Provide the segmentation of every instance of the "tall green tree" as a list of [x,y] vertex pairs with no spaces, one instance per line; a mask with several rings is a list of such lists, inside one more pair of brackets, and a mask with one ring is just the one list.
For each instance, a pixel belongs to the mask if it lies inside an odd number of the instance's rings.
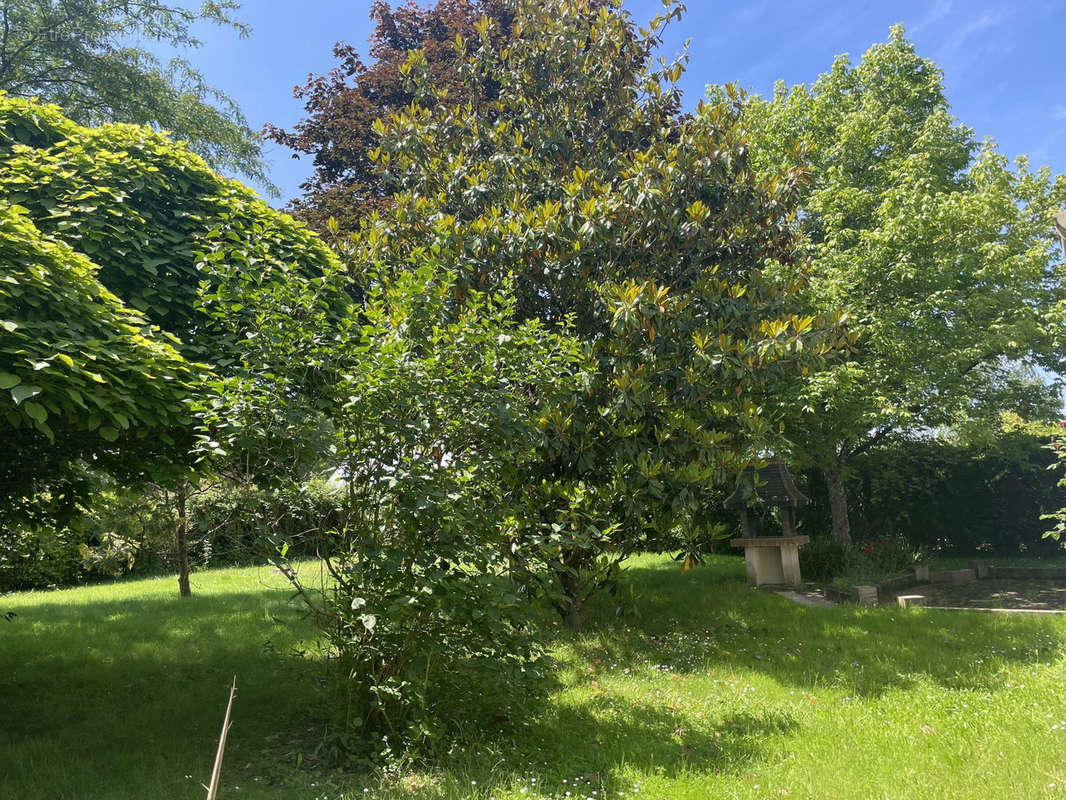
[[917,54],[901,27],[894,27],[887,42],[873,46],[856,66],[843,56],[811,86],[778,86],[772,99],[752,98],[745,104],[744,123],[752,132],[753,167],[767,175],[795,162],[798,147],[805,147],[810,173],[799,198],[798,228],[806,239],[812,274],[805,296],[812,313],[838,308],[849,313],[858,349],[849,357],[799,383],[785,402],[803,411],[791,418],[789,431],[797,457],[823,470],[829,490],[835,535],[845,540],[851,536],[844,479],[850,459],[894,437],[968,424],[1021,404],[1046,411],[1058,399],[1053,386],[1034,386],[1018,363],[1062,372],[1063,265],[1052,235],[1052,212],[1066,201],[1066,176],[1052,176],[1046,167],[1032,172],[1025,157],[1011,165],[991,141],[978,142],[973,131],[951,117],[938,66]]
[[680,116],[676,84],[684,64],[658,65],[652,57],[667,24],[682,14],[673,4],[642,33],[617,3],[594,7],[586,0],[519,3],[510,38],[501,44],[487,15],[476,23],[473,37],[454,41],[465,104],[449,103],[450,88],[435,84],[426,54],[415,50],[401,66],[417,102],[375,125],[381,144],[371,153],[395,194],[390,207],[368,218],[350,246],[354,275],[363,263],[402,272],[425,251],[458,265],[458,294],[514,285],[516,316],[568,329],[584,344],[581,390],[544,412],[541,458],[524,488],[528,512],[518,523],[513,551],[530,580],[539,581],[569,624],[580,625],[582,602],[626,554],[684,535],[707,533],[714,488],[727,483],[772,440],[774,420],[765,401],[781,378],[817,361],[836,344],[835,334],[794,306],[805,270],[786,222],[794,212],[801,172],[789,169],[761,177],[750,167],[750,143],[735,98],[702,105],[690,119]]
[[164,63],[138,42],[151,42],[180,52],[198,48],[201,44],[194,32],[196,25],[209,24],[232,29],[243,38],[250,30],[233,16],[240,6],[235,0],[209,0],[197,8],[189,4],[111,0],[5,0],[0,5],[0,90],[17,97],[36,97],[60,105],[73,121],[92,126],[108,122],[136,123],[168,130],[178,139],[184,140],[215,169],[239,173],[276,193],[268,177],[260,136],[250,128],[235,101],[210,85],[187,59],[176,57]]
[[0,520],[9,521],[16,511],[70,512],[90,495],[103,473],[127,486],[148,482],[183,484],[199,456],[192,452],[196,432],[190,403],[210,380],[227,373],[235,359],[234,344],[255,331],[253,309],[231,308],[224,328],[212,310],[201,307],[200,295],[221,280],[216,264],[252,274],[262,284],[308,281],[337,266],[329,249],[303,225],[267,206],[253,191],[212,171],[201,158],[161,133],[142,126],[110,124],[92,128],[73,123],[56,105],[0,96],[0,203],[5,209],[5,255],[0,270],[0,404],[2,433],[16,454],[0,470],[6,490],[0,498]]

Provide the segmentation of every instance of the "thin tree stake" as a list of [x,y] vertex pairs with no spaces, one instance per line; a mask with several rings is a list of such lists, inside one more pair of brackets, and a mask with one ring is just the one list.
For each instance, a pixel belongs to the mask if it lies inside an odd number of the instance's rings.
[[234,676],[225,713],[216,756],[214,763],[210,784],[207,788],[207,795],[206,800],[216,800],[224,750],[228,731],[231,724],[230,720],[233,701],[235,696],[236,684],[236,677]]

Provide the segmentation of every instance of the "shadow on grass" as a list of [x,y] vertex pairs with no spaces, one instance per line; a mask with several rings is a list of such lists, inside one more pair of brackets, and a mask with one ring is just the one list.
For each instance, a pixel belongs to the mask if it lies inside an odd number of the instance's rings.
[[614,797],[631,794],[627,773],[651,774],[670,779],[686,774],[715,772],[739,775],[766,756],[764,742],[771,737],[795,732],[799,726],[791,715],[773,710],[763,714],[731,713],[713,720],[713,728],[688,729],[681,714],[645,705],[612,710],[585,704],[553,706],[519,733],[481,739],[481,746],[453,762],[445,781],[417,792],[406,786],[409,795],[420,798],[466,797],[474,777],[478,787],[492,797],[494,790],[519,791],[525,786],[551,797]]
[[199,784],[210,772],[230,680],[237,675],[238,693],[226,756],[228,775],[252,778],[255,771],[269,772],[270,765],[256,764],[265,744],[280,737],[308,738],[321,730],[312,724],[321,666],[292,652],[311,632],[286,590],[265,589],[259,592],[210,592],[183,599],[176,596],[58,602],[59,595],[42,594],[40,603],[20,602],[15,620],[0,628],[0,796],[30,798],[165,797],[203,797]]
[[[243,797],[313,797],[329,788],[349,790],[378,782],[374,775],[333,775],[305,768],[330,716],[322,707],[322,666],[297,651],[313,633],[287,590],[263,587],[254,591],[206,591],[184,600],[168,594],[124,599],[84,599],[67,605],[60,595],[43,596],[40,603],[20,602],[17,619],[0,630],[0,710],[0,797],[49,798],[202,797],[199,785],[209,772],[229,681],[236,674],[238,693],[223,771],[230,794],[238,784]],[[432,763],[433,771],[446,767],[439,781],[421,796],[467,797],[472,780],[485,789],[514,786],[528,776],[539,776],[540,786],[562,795],[579,783],[603,793],[616,785],[621,764],[672,775],[688,770],[738,771],[761,756],[761,740],[797,728],[788,714],[726,714],[706,728],[689,729],[681,712],[653,703],[626,704],[602,696],[589,702],[549,702],[539,713],[520,711],[498,731],[479,729],[472,712],[469,734],[458,740],[474,743]],[[296,766],[296,754],[305,754],[303,769]]]
[[1002,669],[1011,665],[1044,662],[1063,647],[1063,626],[1053,619],[956,612],[867,608],[848,605],[825,608],[804,606],[745,585],[741,560],[718,558],[682,577],[671,563],[636,566],[627,570],[624,577],[638,596],[636,612],[619,619],[601,602],[588,634],[574,637],[571,644],[582,658],[631,665],[651,665],[670,672],[704,671],[717,665],[759,673],[787,686],[802,690],[836,686],[860,696],[875,696],[925,680],[951,689],[986,689],[994,686]]
[[[624,576],[637,598],[635,612],[619,617],[605,598],[590,606],[588,631],[557,636],[570,688],[537,713],[517,713],[498,730],[479,729],[472,712],[469,733],[427,767],[434,780],[426,787],[403,786],[403,797],[469,797],[474,780],[480,792],[521,786],[535,777],[541,793],[617,796],[627,769],[670,776],[688,773],[741,773],[765,758],[776,740],[801,733],[800,722],[785,710],[711,709],[697,724],[687,710],[653,698],[655,685],[716,670],[763,676],[795,691],[837,687],[855,696],[876,696],[926,680],[948,688],[991,689],[1004,667],[1045,661],[1062,646],[1062,625],[1052,620],[845,607],[811,609],[745,586],[740,559],[716,558],[681,577],[675,563],[640,559]],[[16,621],[0,623],[0,796],[27,798],[203,797],[199,784],[209,771],[229,681],[236,673],[239,689],[224,771],[230,791],[239,782],[241,797],[312,798],[332,788],[357,792],[378,782],[376,775],[329,775],[296,769],[294,754],[310,752],[322,735],[326,714],[321,705],[322,665],[294,653],[313,633],[287,590],[263,587],[252,591],[206,592],[184,601],[170,595],[78,602],[19,603]],[[642,684],[593,693],[589,668],[603,676],[631,668]]]

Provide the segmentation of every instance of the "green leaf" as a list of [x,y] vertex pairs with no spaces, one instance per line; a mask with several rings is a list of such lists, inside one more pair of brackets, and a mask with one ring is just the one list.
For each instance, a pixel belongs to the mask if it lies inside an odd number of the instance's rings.
[[4,390],[9,389],[21,383],[21,378],[13,374],[5,372],[0,372],[0,390]]
[[41,404],[31,401],[27,401],[22,406],[24,413],[33,420],[38,423],[44,423],[48,416],[47,410]]
[[16,405],[20,404],[24,401],[41,393],[42,389],[38,386],[25,384],[20,384],[11,389],[10,393]]
[[114,427],[108,426],[101,426],[99,429],[100,436],[107,441],[112,442],[117,440],[119,436],[119,432]]

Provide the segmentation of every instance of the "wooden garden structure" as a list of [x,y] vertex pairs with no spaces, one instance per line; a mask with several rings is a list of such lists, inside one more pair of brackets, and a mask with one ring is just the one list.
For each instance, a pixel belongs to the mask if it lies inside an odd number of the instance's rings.
[[[757,586],[781,585],[786,586],[800,586],[802,582],[798,553],[799,547],[809,542],[809,537],[797,535],[796,510],[810,502],[796,487],[783,460],[775,459],[762,468],[747,467],[741,474],[735,490],[725,501],[725,507],[740,512],[742,536],[731,541],[731,546],[744,548],[748,582]],[[759,505],[777,508],[782,530],[779,536],[760,536],[755,508]]]

